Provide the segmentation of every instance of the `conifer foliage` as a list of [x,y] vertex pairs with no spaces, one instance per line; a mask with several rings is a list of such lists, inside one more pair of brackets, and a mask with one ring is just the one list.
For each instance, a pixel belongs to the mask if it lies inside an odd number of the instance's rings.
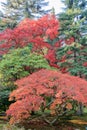
[[60,46],[62,47],[58,49],[57,53],[59,61],[58,63],[60,67],[63,72],[69,72],[73,75],[78,76],[82,78],[86,78],[87,80],[87,71],[86,66],[84,66],[87,61],[87,29],[86,12],[87,14],[86,5],[87,1],[85,0],[63,0],[63,4],[65,4],[66,9],[62,11],[63,12],[59,14],[60,26],[60,34],[63,41],[63,46]]
[[15,1],[11,0],[6,0],[5,2],[1,2],[1,5],[3,9],[2,16],[3,14],[3,19],[4,17],[7,22],[8,20],[8,26],[9,28],[13,28],[22,20],[26,18],[37,18],[41,17],[49,12],[51,10],[47,10],[43,8],[47,6],[48,6],[49,2],[47,2],[44,0],[13,0]]

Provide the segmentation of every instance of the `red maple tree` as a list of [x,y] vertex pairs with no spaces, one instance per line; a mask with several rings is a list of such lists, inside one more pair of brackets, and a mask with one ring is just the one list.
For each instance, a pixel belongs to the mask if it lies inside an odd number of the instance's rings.
[[[10,123],[20,122],[26,119],[29,119],[30,116],[31,118],[32,112],[42,111],[46,111],[44,110],[49,109],[51,113],[55,113],[55,112],[58,107],[58,105],[61,105],[68,100],[75,100],[84,104],[87,105],[87,81],[84,80],[80,78],[66,74],[62,74],[62,73],[58,71],[48,70],[43,69],[39,71],[34,73],[29,76],[22,79],[16,81],[15,84],[18,86],[16,90],[14,90],[10,95],[10,99],[8,100],[15,100],[15,102],[14,103],[10,105],[9,110],[8,108],[7,113],[8,117],[9,115],[11,116],[10,121]],[[66,106],[66,108],[71,109],[72,107],[70,103],[69,102]],[[51,100],[48,100],[49,99]]]
[[5,51],[2,53],[6,53],[6,50],[8,50],[12,48],[12,47],[16,48],[21,47],[23,47],[27,45],[32,43],[33,45],[34,43],[34,47],[37,43],[39,47],[47,46],[48,48],[48,43],[44,41],[47,40],[43,38],[48,38],[52,39],[52,40],[56,38],[58,34],[59,22],[54,16],[50,15],[47,15],[37,20],[33,20],[29,19],[28,18],[22,21],[17,27],[12,30],[11,29],[7,29],[4,31],[0,33],[0,42],[2,42],[2,44],[0,44],[0,55],[3,49]]
[[55,51],[49,51],[50,49],[54,50],[54,46],[48,43],[50,42],[46,40],[50,39],[52,41],[58,36],[59,22],[56,18],[55,16],[51,15],[45,15],[47,16],[43,16],[43,17],[36,20],[28,19],[30,18],[25,19],[22,21],[21,22],[17,27],[12,30],[11,29],[7,29],[4,31],[0,33],[0,43],[1,41],[0,48],[0,55],[2,55],[8,52],[10,49],[21,48],[30,44],[32,47],[32,51],[38,51],[36,52],[41,53],[43,54],[43,48],[47,48],[48,51],[44,55],[45,59],[47,56],[47,59],[51,65],[52,67],[52,65],[57,66],[55,65],[56,61],[56,58]]

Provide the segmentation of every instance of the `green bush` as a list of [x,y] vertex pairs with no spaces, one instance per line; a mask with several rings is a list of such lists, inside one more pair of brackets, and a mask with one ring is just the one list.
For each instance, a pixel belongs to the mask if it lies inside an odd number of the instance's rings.
[[0,75],[1,73],[0,80],[2,85],[5,86],[13,86],[13,84],[12,84],[14,81],[23,77],[25,77],[34,72],[38,70],[39,69],[43,68],[47,68],[49,69],[50,67],[47,61],[43,56],[43,55],[33,52],[31,52],[29,47],[23,47],[25,48],[20,48],[10,51],[8,54],[4,55],[0,63]]

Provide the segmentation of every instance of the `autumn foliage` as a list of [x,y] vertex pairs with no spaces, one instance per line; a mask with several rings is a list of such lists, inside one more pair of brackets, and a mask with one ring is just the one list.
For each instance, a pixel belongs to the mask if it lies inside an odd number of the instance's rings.
[[[56,59],[56,55],[55,48],[51,43],[50,45],[49,39],[52,42],[54,39],[58,37],[59,21],[54,17],[56,16],[51,15],[47,15],[43,17],[36,20],[28,19],[28,18],[23,20],[17,27],[12,30],[11,29],[7,29],[4,31],[0,33],[0,43],[1,41],[0,48],[0,55],[1,55],[5,54],[9,52],[9,50],[18,48],[22,48],[26,46],[31,46],[32,50],[32,51],[37,52],[40,54],[43,54],[46,59],[47,57],[47,61],[48,59],[50,65],[55,67]],[[55,45],[57,45],[60,43],[56,42]],[[49,51],[52,50],[54,51]]]
[[[84,104],[87,105],[87,82],[84,80],[74,76],[71,76],[67,74],[62,74],[61,72],[57,71],[43,69],[39,71],[34,73],[29,76],[16,81],[15,84],[18,86],[16,90],[13,91],[10,95],[9,101],[10,100],[15,100],[15,102],[14,103],[10,105],[9,109],[7,111],[7,115],[11,117],[10,119],[10,123],[15,123],[20,122],[31,117],[32,113],[32,111],[35,112],[40,111],[44,111],[47,109],[51,110],[50,111],[50,113],[56,113],[56,109],[58,108],[58,105],[61,105],[68,100],[75,100]],[[72,109],[72,107],[71,103],[68,103],[66,106],[67,109]],[[50,99],[50,100],[47,99],[51,98]]]
[[27,45],[32,43],[33,44],[39,48],[40,46],[40,48],[44,46],[46,47],[50,47],[50,45],[46,42],[44,41],[48,38],[50,38],[52,40],[57,37],[58,33],[59,24],[58,20],[53,16],[51,15],[47,15],[37,20],[26,19],[21,22],[17,27],[12,30],[11,29],[7,29],[4,31],[0,33],[0,42],[1,40],[2,44],[0,44],[0,54],[2,54],[2,50],[4,54],[5,53],[10,49],[13,47],[15,47],[13,48],[23,47]]
[[[75,71],[74,66],[76,66],[79,70],[74,74],[78,74],[80,69],[77,65],[79,65],[75,63],[81,63],[79,62],[83,57],[76,59],[79,54],[83,54],[81,55],[84,56],[83,52],[77,54],[77,50],[80,50],[81,48],[82,47],[77,44],[79,43],[75,43],[75,38],[71,36],[71,37],[64,39],[62,39],[58,36],[59,22],[54,15],[47,15],[37,20],[27,19],[23,20],[17,27],[12,30],[11,29],[7,29],[4,31],[0,33],[0,56],[3,56],[1,61],[0,68],[0,72],[3,76],[3,79],[13,82],[16,81],[14,85],[17,85],[17,89],[13,91],[10,95],[9,100],[15,102],[11,104],[9,108],[6,112],[8,117],[10,117],[10,122],[11,124],[20,122],[25,121],[31,118],[33,112],[34,115],[39,112],[41,112],[42,116],[47,110],[52,115],[57,115],[57,116],[64,112],[64,110],[68,110],[72,109],[72,101],[81,102],[85,105],[87,105],[87,81],[83,80],[80,78],[74,76],[70,76],[68,73],[72,68],[74,72]],[[86,59],[80,64],[86,69],[82,69],[84,74],[87,67],[87,64]],[[68,74],[63,74],[63,73],[67,73]]]

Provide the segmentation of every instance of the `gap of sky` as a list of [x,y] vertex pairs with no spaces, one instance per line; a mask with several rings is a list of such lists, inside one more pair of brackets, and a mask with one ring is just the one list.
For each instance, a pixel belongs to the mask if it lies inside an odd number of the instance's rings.
[[64,4],[60,1],[62,0],[46,0],[44,1],[49,1],[49,8],[48,6],[49,9],[54,8],[55,10],[55,14],[57,14],[61,12],[62,11],[62,7],[64,7]]

